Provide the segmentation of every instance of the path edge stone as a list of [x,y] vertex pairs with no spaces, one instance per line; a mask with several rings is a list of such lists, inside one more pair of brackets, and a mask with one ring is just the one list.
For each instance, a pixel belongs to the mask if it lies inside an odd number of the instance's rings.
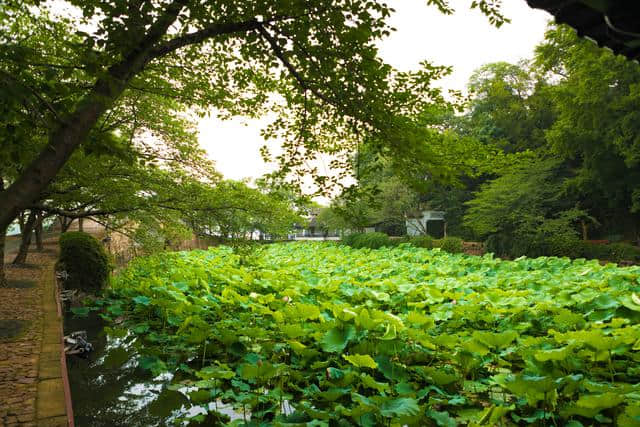
[[38,365],[38,381],[36,403],[36,421],[38,425],[74,426],[73,411],[64,348],[63,319],[58,287],[55,275],[54,263],[51,263],[43,272],[42,279],[42,314],[43,318],[42,345]]

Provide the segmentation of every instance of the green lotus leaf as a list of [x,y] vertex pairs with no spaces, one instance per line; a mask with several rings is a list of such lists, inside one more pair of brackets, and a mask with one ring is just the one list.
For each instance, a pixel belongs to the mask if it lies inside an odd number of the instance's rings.
[[415,311],[411,311],[407,316],[407,321],[413,324],[428,328],[433,327],[435,324],[434,320],[429,316],[422,313]]
[[500,349],[505,347],[512,343],[518,336],[518,333],[514,331],[506,331],[498,333],[482,331],[477,331],[472,334],[474,339],[482,343],[491,348],[495,348]]
[[376,369],[378,365],[369,355],[364,355],[356,354],[347,356],[343,354],[342,357],[350,363],[358,367],[365,367],[373,369]]
[[135,297],[132,300],[137,304],[147,306],[151,303],[151,299],[149,297],[142,295]]
[[330,330],[326,333],[322,339],[321,345],[323,350],[330,353],[337,353],[343,351],[347,345],[355,336],[355,329],[352,325],[348,325],[341,328],[337,327]]
[[386,400],[380,405],[380,413],[385,417],[393,418],[397,417],[417,415],[420,411],[418,401],[412,398],[399,398]]
[[564,360],[573,352],[573,348],[570,346],[566,346],[561,348],[548,350],[540,350],[535,352],[534,356],[537,360],[542,362],[552,360],[557,361]]
[[[388,383],[380,382],[376,381],[372,376],[365,374],[360,376],[363,385],[366,387],[377,390],[380,393],[387,392],[391,389]],[[377,367],[377,362],[376,365]]]
[[585,395],[581,396],[576,403],[576,406],[583,408],[590,409],[598,409],[598,410],[615,407],[619,404],[625,400],[624,396],[616,393],[601,393],[603,394]]
[[384,340],[393,340],[397,337],[396,326],[392,324],[387,324],[384,335],[379,338],[379,339]]
[[448,412],[440,411],[442,412],[430,410],[426,411],[426,415],[432,419],[436,422],[437,426],[446,427],[457,427],[457,423],[454,418],[451,417]]

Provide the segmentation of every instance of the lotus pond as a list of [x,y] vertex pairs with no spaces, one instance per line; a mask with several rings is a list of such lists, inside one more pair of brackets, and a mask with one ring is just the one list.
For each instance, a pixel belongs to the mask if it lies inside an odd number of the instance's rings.
[[640,267],[621,268],[592,261],[555,258],[519,259],[513,261],[451,254],[404,245],[376,250],[357,249],[326,243],[271,244],[241,256],[226,247],[156,255],[136,260],[116,277],[104,298],[77,312],[97,311],[106,320],[110,334],[135,343],[135,357],[121,361],[163,381],[163,389],[179,393],[181,399],[167,399],[164,407],[172,413],[170,421],[177,424],[290,425],[421,425],[453,426],[460,425],[603,425],[640,426]]

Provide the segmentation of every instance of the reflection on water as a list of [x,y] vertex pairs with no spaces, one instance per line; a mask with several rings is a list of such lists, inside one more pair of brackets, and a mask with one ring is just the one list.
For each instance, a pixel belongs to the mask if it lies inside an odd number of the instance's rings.
[[168,394],[163,391],[163,378],[153,378],[151,374],[138,368],[136,360],[135,339],[130,333],[120,337],[107,336],[102,330],[102,320],[94,315],[84,318],[76,318],[69,314],[65,320],[65,333],[78,330],[87,330],[88,340],[93,344],[94,350],[86,359],[69,356],[67,360],[68,371],[76,426],[149,426],[162,425],[169,414],[163,413],[162,406],[154,403],[166,399],[186,399],[180,393],[172,392]]
[[[187,394],[197,389],[186,386],[173,391],[167,388],[173,378],[173,373],[166,372],[154,377],[151,373],[137,366],[136,336],[128,331],[122,329],[118,330],[104,329],[102,320],[94,313],[84,318],[75,317],[68,312],[65,319],[65,334],[79,330],[87,331],[88,340],[93,345],[94,351],[85,359],[72,356],[67,357],[68,372],[73,404],[75,423],[78,427],[161,426],[175,423],[177,418],[202,414],[215,410],[235,420],[242,420],[245,416],[230,405],[219,401],[210,403],[206,406],[191,406]],[[290,414],[294,411],[289,402],[284,401],[282,410],[286,414]],[[245,414],[250,419],[250,413]]]
[[[79,318],[67,313],[65,320],[65,333],[86,329],[89,341],[93,344],[94,350],[86,359],[71,356],[67,358],[67,362],[73,405],[75,424],[80,427],[87,426],[157,426],[171,424],[179,417],[202,414],[208,412],[202,406],[191,407],[185,394],[189,391],[186,387],[177,391],[167,389],[174,375],[167,372],[154,377],[151,373],[138,367],[135,336],[127,331],[109,334],[105,333],[101,319],[95,313],[85,318]],[[233,410],[231,406],[218,401],[217,410],[234,419],[242,419],[243,415]],[[215,404],[209,405],[213,409]]]

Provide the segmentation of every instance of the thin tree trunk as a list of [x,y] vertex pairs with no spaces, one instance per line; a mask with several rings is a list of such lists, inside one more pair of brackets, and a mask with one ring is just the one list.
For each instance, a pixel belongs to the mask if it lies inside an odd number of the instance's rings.
[[7,284],[4,265],[5,250],[6,232],[6,228],[0,228],[0,287],[5,287]]
[[18,253],[12,263],[16,265],[24,264],[26,262],[28,251],[30,245],[34,227],[35,226],[37,213],[35,211],[31,211],[26,222],[23,231],[22,229],[21,241]]
[[25,213],[23,210],[18,216],[17,218],[21,234],[25,227]]
[[[62,217],[61,222],[62,222],[61,229],[61,233],[64,233],[68,231],[73,222],[73,218],[70,218]],[[68,219],[68,223],[67,221]]]
[[[5,251],[5,244],[6,238],[7,226],[4,227],[0,226],[0,287],[6,286],[7,284],[5,273],[4,263]],[[0,192],[4,190],[4,179],[0,172]]]
[[78,231],[82,232],[84,231],[83,229],[83,225],[84,219],[82,218],[78,218]]
[[588,227],[585,221],[583,220],[581,220],[582,232],[582,240],[584,241],[588,240]]
[[35,227],[35,231],[36,247],[38,251],[42,251],[43,249],[43,241],[42,243],[43,226],[44,216],[41,212],[37,214],[37,219]]

